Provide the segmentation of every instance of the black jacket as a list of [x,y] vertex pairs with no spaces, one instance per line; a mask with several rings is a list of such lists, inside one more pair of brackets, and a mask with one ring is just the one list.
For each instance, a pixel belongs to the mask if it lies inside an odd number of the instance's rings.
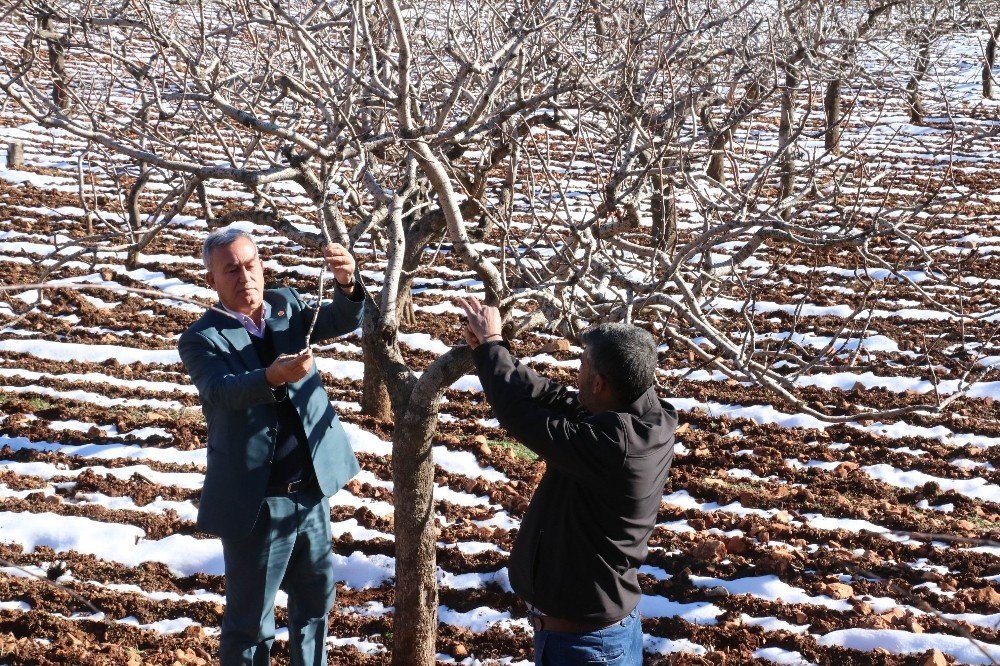
[[590,414],[581,407],[573,391],[542,378],[515,360],[501,343],[485,343],[472,352],[486,396],[502,428],[547,461],[546,471],[523,518],[509,561],[510,583],[517,594],[547,615],[580,621],[613,622],[629,614],[641,599],[636,570],[646,558],[648,540],[654,526],[672,458],[677,414],[670,404],[659,400],[652,388],[621,411]]

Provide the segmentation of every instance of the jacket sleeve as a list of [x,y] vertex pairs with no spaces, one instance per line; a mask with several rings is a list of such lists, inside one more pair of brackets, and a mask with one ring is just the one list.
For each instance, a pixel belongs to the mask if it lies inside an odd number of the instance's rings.
[[275,391],[267,384],[264,368],[234,373],[219,348],[200,331],[187,331],[180,337],[179,352],[182,362],[192,381],[198,390],[202,405],[235,410],[244,409],[255,405],[273,403],[283,399],[285,391]]
[[[338,286],[332,286],[333,296],[332,300],[319,308],[319,318],[317,322],[310,342],[321,341],[345,335],[355,330],[361,325],[364,311],[364,290],[359,281],[355,285],[354,293],[350,296],[345,295]],[[296,291],[290,290],[302,311],[304,327],[307,332],[316,312],[315,308],[305,305]]]
[[564,387],[542,378],[515,360],[503,345],[496,343],[485,343],[474,349],[473,356],[485,394],[501,426],[511,435],[549,463],[589,485],[604,485],[608,471],[620,467],[624,461],[624,453],[619,442],[620,438],[614,427],[608,427],[607,419],[615,419],[614,415],[606,414],[591,416],[579,406],[578,400]]
[[521,364],[513,358],[505,342],[499,344],[508,352],[508,356],[513,364],[515,369],[530,388],[530,396],[536,405],[579,421],[591,415],[579,402],[578,392],[563,385],[540,376],[531,369]]

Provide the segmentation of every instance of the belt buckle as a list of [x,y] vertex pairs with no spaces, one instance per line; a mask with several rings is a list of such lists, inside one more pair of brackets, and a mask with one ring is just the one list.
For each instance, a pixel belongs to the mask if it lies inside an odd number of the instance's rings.
[[537,614],[529,614],[529,620],[531,625],[534,631],[544,631],[544,616]]

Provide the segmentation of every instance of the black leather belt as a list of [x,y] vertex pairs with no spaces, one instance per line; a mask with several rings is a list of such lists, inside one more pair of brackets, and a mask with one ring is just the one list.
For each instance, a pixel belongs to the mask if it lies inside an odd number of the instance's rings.
[[316,477],[312,475],[307,478],[302,478],[291,482],[287,484],[269,485],[266,490],[267,495],[289,494],[310,489],[316,481]]
[[589,621],[576,621],[544,615],[532,614],[528,616],[532,626],[535,631],[550,631],[562,633],[588,633],[600,630],[616,624],[619,620],[608,623]]

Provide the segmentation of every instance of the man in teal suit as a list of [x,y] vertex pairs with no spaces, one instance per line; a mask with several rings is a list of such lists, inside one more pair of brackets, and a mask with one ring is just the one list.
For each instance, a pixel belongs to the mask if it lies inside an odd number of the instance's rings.
[[354,283],[355,260],[339,243],[324,246],[323,255],[337,282],[332,300],[318,309],[306,306],[293,288],[264,289],[263,266],[253,239],[240,229],[229,228],[211,233],[202,245],[207,281],[219,295],[218,309],[209,310],[180,336],[179,351],[183,364],[197,388],[208,427],[207,468],[198,514],[198,529],[221,537],[224,558],[227,603],[220,639],[220,664],[268,665],[274,636],[274,600],[279,587],[288,593],[289,646],[292,664],[325,665],[327,620],[335,595],[328,498],[359,471],[358,463],[316,371],[306,338],[314,316],[317,320],[310,342],[346,334],[360,326],[364,291]]

